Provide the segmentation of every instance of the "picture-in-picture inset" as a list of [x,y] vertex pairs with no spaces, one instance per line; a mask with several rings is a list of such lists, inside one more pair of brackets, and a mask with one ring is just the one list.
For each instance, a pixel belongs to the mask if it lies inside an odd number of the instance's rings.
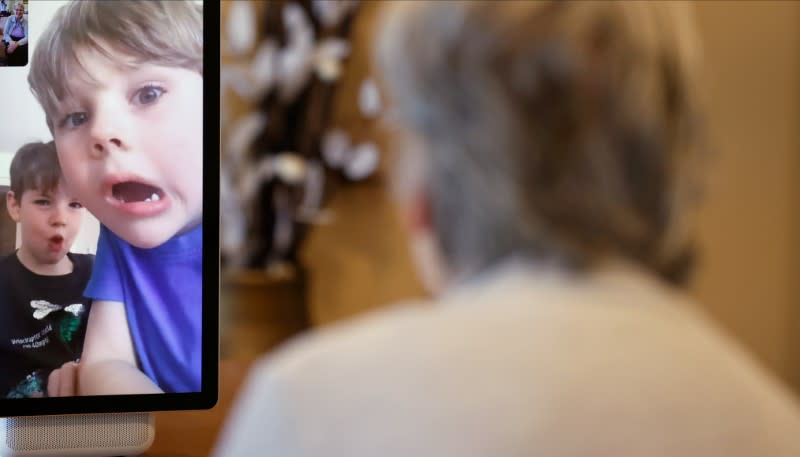
[[30,31],[28,17],[28,7],[29,1],[42,1],[40,0],[0,0],[0,66],[19,67],[28,65],[29,48],[28,44]]

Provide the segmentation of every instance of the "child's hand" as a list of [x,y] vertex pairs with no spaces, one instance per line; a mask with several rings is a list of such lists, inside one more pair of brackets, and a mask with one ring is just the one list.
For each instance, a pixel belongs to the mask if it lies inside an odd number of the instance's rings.
[[48,378],[48,396],[53,397],[73,396],[77,395],[78,363],[70,361],[66,363],[59,368],[52,371]]

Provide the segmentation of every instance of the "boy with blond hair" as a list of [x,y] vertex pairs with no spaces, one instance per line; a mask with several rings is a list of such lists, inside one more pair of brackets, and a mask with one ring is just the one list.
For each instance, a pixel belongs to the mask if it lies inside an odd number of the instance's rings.
[[78,367],[67,365],[52,374],[49,387],[51,395],[80,395],[201,391],[202,241],[202,204],[203,50],[201,6],[189,1],[80,1],[62,6],[41,36],[32,57],[29,84],[45,111],[67,184],[101,223],[95,271],[85,292],[94,302],[88,325],[84,354]]
[[91,273],[94,255],[69,253],[80,228],[84,212],[82,205],[66,190],[62,180],[54,143],[27,143],[16,152],[10,166],[10,188],[6,197],[6,205],[10,216],[19,226],[21,242],[19,248],[12,254],[0,259],[0,365],[0,396],[12,398],[39,397],[46,395],[48,373],[66,363],[71,363],[80,358],[90,303],[82,294]]

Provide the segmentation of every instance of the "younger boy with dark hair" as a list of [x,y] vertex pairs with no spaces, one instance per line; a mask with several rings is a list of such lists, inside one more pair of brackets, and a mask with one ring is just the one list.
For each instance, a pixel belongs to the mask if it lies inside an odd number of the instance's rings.
[[94,255],[69,253],[69,250],[80,228],[84,212],[83,206],[67,192],[61,182],[61,172],[54,143],[27,143],[15,154],[10,167],[11,189],[7,194],[6,203],[9,214],[18,225],[21,235],[21,245],[14,253],[0,259],[0,388],[0,395],[14,398],[46,396],[48,375],[51,371],[80,358],[82,349],[90,301],[82,296],[91,273]]

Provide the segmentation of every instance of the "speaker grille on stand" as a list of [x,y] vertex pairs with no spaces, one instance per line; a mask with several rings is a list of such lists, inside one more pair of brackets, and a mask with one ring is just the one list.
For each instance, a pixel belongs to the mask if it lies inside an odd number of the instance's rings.
[[9,449],[20,452],[53,449],[112,448],[143,446],[147,444],[151,435],[150,429],[151,425],[149,413],[122,413],[117,414],[68,415],[62,416],[38,416],[11,418],[6,419],[6,445]]

